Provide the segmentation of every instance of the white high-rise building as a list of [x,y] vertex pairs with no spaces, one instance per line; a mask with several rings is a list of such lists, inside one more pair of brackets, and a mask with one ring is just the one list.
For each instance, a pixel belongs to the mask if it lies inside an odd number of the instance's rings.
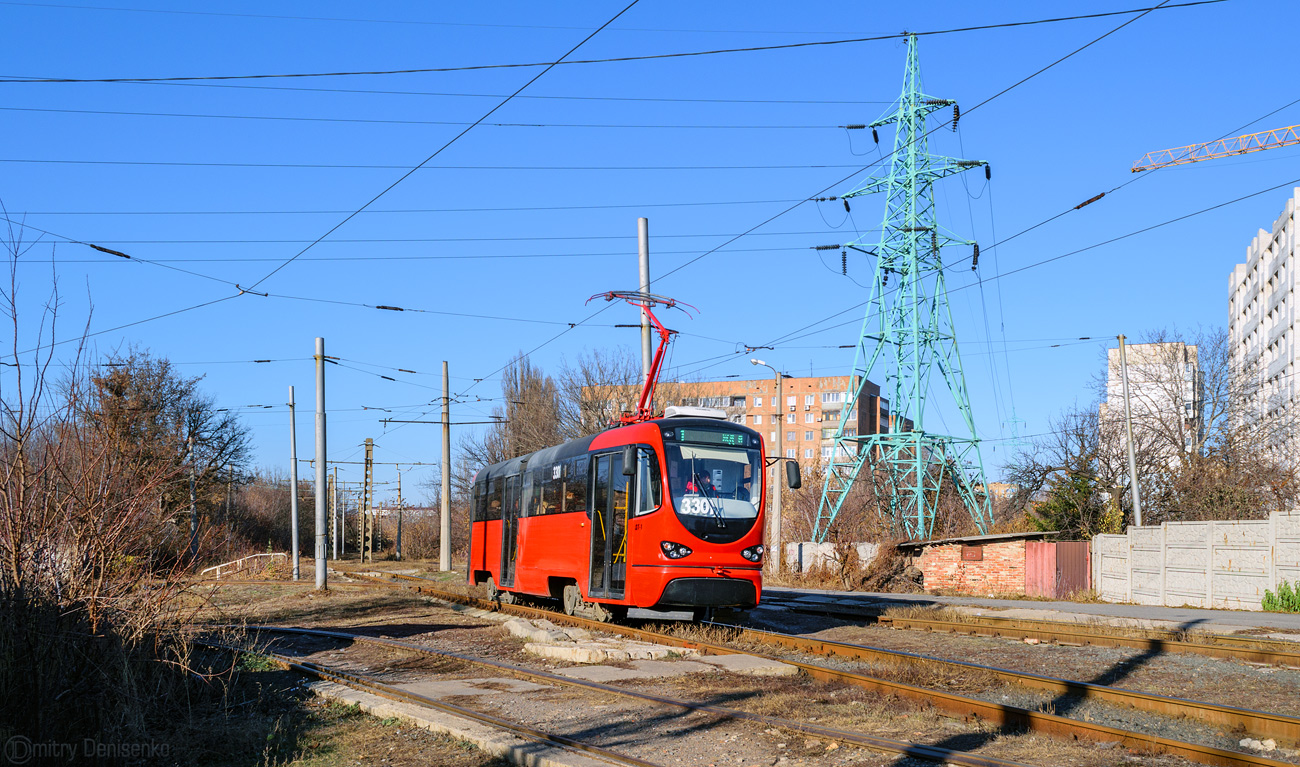
[[1261,228],[1248,246],[1245,263],[1236,265],[1230,277],[1229,292],[1229,334],[1233,347],[1233,362],[1238,368],[1257,371],[1261,385],[1256,396],[1262,414],[1274,418],[1295,405],[1297,390],[1296,374],[1300,372],[1300,328],[1296,326],[1297,275],[1300,259],[1296,252],[1297,212],[1300,188],[1296,188],[1269,232]]
[[[1167,468],[1174,469],[1179,465],[1181,455],[1196,449],[1202,436],[1201,402],[1202,394],[1202,378],[1198,363],[1197,346],[1178,342],[1126,344],[1128,385],[1135,443],[1140,452],[1153,453]],[[1103,447],[1115,455],[1122,455],[1127,449],[1124,424],[1125,412],[1119,348],[1110,348],[1108,352],[1106,399],[1100,406]]]

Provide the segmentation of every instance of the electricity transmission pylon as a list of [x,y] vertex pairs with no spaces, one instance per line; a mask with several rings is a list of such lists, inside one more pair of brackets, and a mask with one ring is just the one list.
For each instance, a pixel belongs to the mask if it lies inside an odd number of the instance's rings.
[[[916,37],[909,34],[903,92],[894,110],[866,127],[873,129],[893,123],[896,127],[889,172],[875,177],[842,198],[884,191],[887,203],[881,239],[875,248],[856,243],[847,246],[875,257],[876,264],[868,307],[857,346],[848,401],[844,407],[826,473],[814,531],[815,540],[822,541],[848,500],[855,482],[870,481],[879,514],[887,514],[895,530],[914,540],[930,538],[940,495],[955,491],[981,532],[987,532],[991,517],[981,457],[946,289],[941,249],[948,245],[974,246],[973,264],[979,257],[976,243],[944,234],[936,223],[933,190],[934,181],[983,165],[987,163],[929,154],[925,119],[933,112],[952,107],[954,130],[959,114],[955,101],[930,97],[922,93]],[[952,437],[927,430],[927,405],[945,389],[955,404],[967,433]],[[860,434],[848,415],[868,406],[881,408],[879,433]],[[888,394],[887,404],[863,393],[864,384],[873,373],[885,376],[880,395]],[[858,478],[865,466],[869,478]]]

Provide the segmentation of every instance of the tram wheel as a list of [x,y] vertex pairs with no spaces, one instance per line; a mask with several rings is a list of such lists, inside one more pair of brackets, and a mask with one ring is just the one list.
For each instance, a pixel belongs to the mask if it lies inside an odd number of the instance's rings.
[[490,576],[485,583],[485,587],[487,592],[487,600],[500,603],[502,600],[502,593],[497,587],[494,577]]
[[564,611],[567,615],[574,616],[582,606],[583,602],[579,588],[576,584],[569,584],[564,586],[563,593],[563,607]]

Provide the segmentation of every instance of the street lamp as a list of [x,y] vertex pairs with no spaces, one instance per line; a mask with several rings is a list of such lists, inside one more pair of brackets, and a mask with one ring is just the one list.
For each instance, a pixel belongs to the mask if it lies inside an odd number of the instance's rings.
[[778,419],[776,435],[776,458],[771,475],[771,485],[773,489],[773,506],[770,518],[767,568],[770,575],[778,573],[781,557],[781,497],[780,474],[779,467],[784,456],[782,437],[784,426],[781,373],[773,366],[757,358],[750,358],[752,365],[767,367],[773,371],[775,377],[776,397],[775,403],[777,407]]

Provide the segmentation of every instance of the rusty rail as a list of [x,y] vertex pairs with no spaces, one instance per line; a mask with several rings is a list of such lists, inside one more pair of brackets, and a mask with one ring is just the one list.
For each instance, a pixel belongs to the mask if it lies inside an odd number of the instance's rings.
[[[991,757],[977,756],[951,749],[906,741],[897,741],[861,733],[763,715],[711,704],[697,703],[591,681],[571,678],[501,662],[444,651],[398,640],[339,631],[266,626],[249,626],[248,630],[330,637],[349,641],[375,644],[483,666],[513,674],[533,681],[588,689],[641,701],[679,708],[683,710],[712,714],[721,718],[749,722],[861,747],[948,764],[965,765],[969,767],[1028,767],[1020,763]],[[281,663],[290,662],[313,674],[328,673],[345,679],[354,678],[367,685],[385,686],[359,676],[324,669],[316,664],[297,662],[264,652]],[[399,694],[409,696],[413,694],[397,690]]]

